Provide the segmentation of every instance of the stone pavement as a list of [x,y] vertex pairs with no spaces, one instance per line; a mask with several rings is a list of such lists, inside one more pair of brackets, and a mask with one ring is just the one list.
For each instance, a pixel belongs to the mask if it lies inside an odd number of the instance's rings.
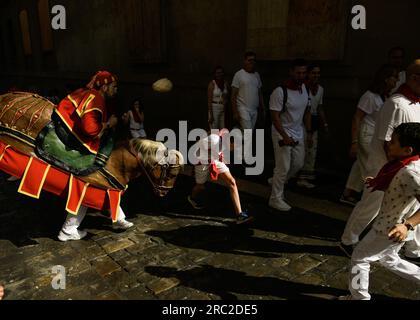
[[[209,185],[208,209],[194,212],[185,200],[192,185],[192,179],[187,176],[180,176],[176,188],[163,200],[155,198],[146,180],[139,180],[131,185],[123,199],[122,205],[130,220],[136,224],[134,229],[120,233],[113,232],[108,217],[92,211],[81,227],[89,232],[88,239],[76,242],[62,243],[55,240],[64,218],[64,200],[44,193],[39,201],[16,194],[18,184],[6,182],[4,174],[0,178],[0,281],[6,288],[6,299],[148,299],[201,300],[236,299],[247,300],[274,299],[331,299],[346,293],[349,259],[343,256],[336,245],[347,217],[351,209],[332,201],[338,194],[337,182],[327,181],[312,193],[289,192],[288,197],[296,208],[289,214],[270,211],[266,205],[268,186],[242,181],[238,184],[248,193],[241,193],[242,201],[257,218],[248,226],[237,226],[234,221],[227,190],[217,185]],[[374,264],[371,280],[371,290],[375,299],[420,299],[420,287],[398,277]],[[66,290],[54,290],[51,285],[54,275],[51,270],[57,264],[66,268]]]

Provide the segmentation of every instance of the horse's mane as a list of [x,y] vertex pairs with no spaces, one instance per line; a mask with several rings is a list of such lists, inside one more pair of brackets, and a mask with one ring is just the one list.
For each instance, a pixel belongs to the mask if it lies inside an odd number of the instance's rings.
[[[133,151],[141,155],[143,163],[146,167],[150,167],[156,164],[156,162],[160,162],[164,159],[157,159],[158,151],[163,152],[167,149],[163,143],[145,139],[138,138],[130,140],[130,145]],[[161,154],[164,156],[164,153]]]

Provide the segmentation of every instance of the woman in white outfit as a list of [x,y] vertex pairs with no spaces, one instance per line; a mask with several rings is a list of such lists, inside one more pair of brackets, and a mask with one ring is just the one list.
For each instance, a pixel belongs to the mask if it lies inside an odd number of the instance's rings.
[[341,198],[341,202],[353,205],[357,202],[356,198],[356,194],[362,192],[364,185],[364,180],[366,176],[366,166],[369,153],[370,145],[375,129],[376,117],[398,80],[398,72],[395,67],[388,65],[384,65],[378,71],[375,76],[374,81],[369,90],[363,94],[360,100],[355,114],[353,118],[352,129],[352,139],[351,143],[350,156],[357,159],[352,168],[346,184],[346,188]]
[[220,130],[225,127],[225,114],[226,104],[228,100],[228,86],[226,81],[224,77],[224,70],[222,66],[217,66],[214,70],[214,79],[209,83],[208,88],[208,122],[211,129],[218,129]]
[[141,103],[139,99],[136,99],[133,104],[131,109],[124,115],[125,119],[129,122],[130,133],[132,138],[146,138],[147,136],[144,127],[144,110]]

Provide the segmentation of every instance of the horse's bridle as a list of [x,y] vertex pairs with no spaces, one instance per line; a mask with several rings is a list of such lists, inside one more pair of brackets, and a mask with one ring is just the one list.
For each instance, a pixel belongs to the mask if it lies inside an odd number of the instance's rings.
[[[131,154],[135,157],[139,165],[151,184],[153,188],[155,193],[161,193],[162,191],[166,193],[170,191],[173,187],[168,187],[163,185],[163,182],[167,174],[168,169],[172,166],[170,164],[166,163],[163,165],[158,163],[164,158],[167,158],[169,153],[168,154],[168,149],[165,150],[163,158],[156,162],[156,163],[152,168],[151,166],[151,171],[153,171],[157,166],[161,166],[162,168],[159,180],[159,184],[155,183],[151,177],[143,162],[139,156],[139,154],[134,151],[132,146],[131,144],[129,149]],[[179,165],[175,165],[177,166],[173,166],[174,168],[179,167],[181,166]]]

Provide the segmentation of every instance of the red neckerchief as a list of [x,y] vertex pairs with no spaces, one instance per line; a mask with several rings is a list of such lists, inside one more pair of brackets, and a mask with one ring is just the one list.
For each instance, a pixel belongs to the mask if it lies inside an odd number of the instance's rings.
[[380,191],[386,191],[396,174],[403,168],[411,163],[411,162],[419,160],[420,158],[417,154],[416,156],[408,157],[404,159],[400,160],[396,160],[388,162],[380,171],[376,178],[375,178],[368,183],[368,187],[372,188],[372,192],[379,190]]
[[215,82],[222,92],[224,91],[225,87],[225,81],[224,79],[218,80],[214,79],[216,80],[214,80]]
[[294,91],[299,91],[301,93],[303,92],[302,88],[302,84],[295,81],[296,80],[290,79],[286,81],[285,80],[284,85],[285,85],[287,89]]
[[416,95],[409,86],[405,83],[406,84],[401,85],[397,92],[395,93],[399,94],[404,95],[407,99],[411,101],[412,104],[420,103],[420,96]]
[[313,96],[316,96],[318,92],[319,88],[319,84],[312,84],[308,81],[306,81],[305,84],[305,86],[309,89]]

